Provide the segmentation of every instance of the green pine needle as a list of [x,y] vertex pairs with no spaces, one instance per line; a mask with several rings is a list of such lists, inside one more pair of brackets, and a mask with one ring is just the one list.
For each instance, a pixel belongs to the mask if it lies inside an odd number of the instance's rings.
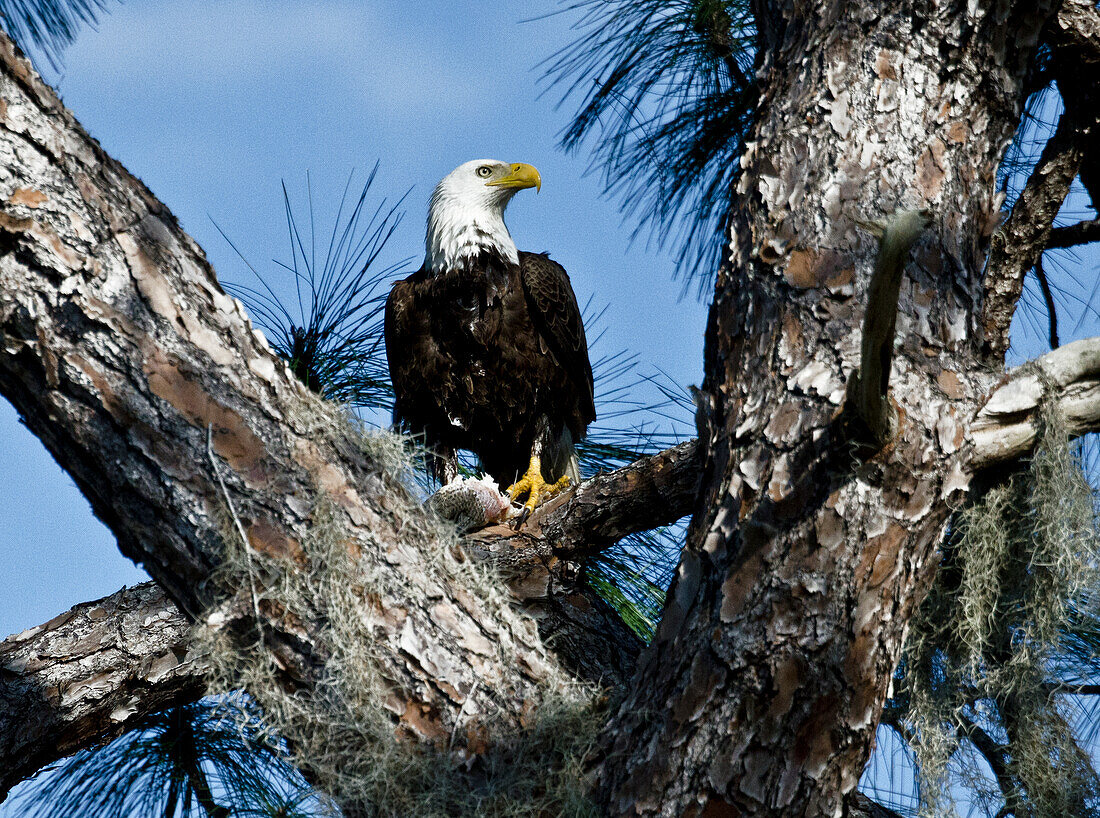
[[561,140],[567,150],[577,150],[588,138],[594,141],[594,164],[600,167],[606,191],[621,198],[624,211],[663,237],[676,232],[684,264],[678,272],[705,292],[717,270],[722,242],[716,240],[726,224],[730,195],[744,141],[756,109],[754,17],[750,0],[575,0],[564,11],[578,16],[578,38],[543,63],[551,86],[565,88],[562,103],[578,100],[576,113]]
[[[70,818],[74,816],[95,816],[99,818],[129,818],[140,815],[159,815],[183,818],[226,818],[231,815],[281,814],[289,818],[310,814],[305,808],[314,798],[305,781],[289,761],[282,743],[275,740],[261,721],[257,706],[240,693],[206,699],[152,716],[145,724],[104,746],[82,751],[49,769],[27,802],[28,818]],[[269,806],[276,807],[274,812],[256,812]]]
[[[333,229],[319,255],[311,187],[307,176],[308,231],[300,227],[288,191],[283,184],[284,205],[290,244],[290,261],[278,262],[275,275],[258,273],[219,226],[218,229],[253,273],[259,285],[226,284],[227,290],[242,300],[278,355],[287,361],[295,375],[314,391],[331,400],[361,408],[390,408],[392,393],[384,354],[382,312],[391,281],[409,259],[382,266],[381,255],[404,215],[399,209],[405,196],[390,205],[384,197],[373,207],[369,200],[378,169],[377,163],[354,200],[348,199],[354,174],[350,174],[337,208]],[[286,297],[276,292],[280,277],[288,277],[297,304],[288,306]]]
[[80,29],[86,25],[94,25],[99,14],[107,8],[106,0],[0,0],[0,24],[8,35],[26,52],[36,49],[44,54],[54,68],[58,68],[63,50],[73,42]]

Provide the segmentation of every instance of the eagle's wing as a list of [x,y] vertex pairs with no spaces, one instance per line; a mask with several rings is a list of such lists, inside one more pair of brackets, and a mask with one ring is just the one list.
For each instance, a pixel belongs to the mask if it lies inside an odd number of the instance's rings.
[[558,361],[573,377],[578,394],[578,410],[585,424],[595,419],[592,372],[581,314],[567,274],[563,267],[545,254],[520,253],[521,278],[530,315],[537,329]]
[[384,321],[384,332],[387,360],[394,392],[393,418],[395,423],[402,424],[409,422],[417,407],[417,387],[425,373],[421,372],[426,351],[422,348],[430,337],[426,321],[427,317],[422,311],[416,309],[416,282],[422,274],[418,273],[394,284],[385,304]]

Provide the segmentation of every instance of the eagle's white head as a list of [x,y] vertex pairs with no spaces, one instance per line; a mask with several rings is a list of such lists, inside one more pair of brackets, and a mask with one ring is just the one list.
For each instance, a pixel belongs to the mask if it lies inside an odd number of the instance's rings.
[[532,187],[541,188],[541,176],[532,165],[521,163],[510,164],[494,160],[472,160],[461,165],[442,179],[431,196],[427,224],[425,268],[434,273],[466,266],[486,251],[496,251],[502,258],[518,264],[518,252],[503,219],[504,210],[511,199],[519,190]]

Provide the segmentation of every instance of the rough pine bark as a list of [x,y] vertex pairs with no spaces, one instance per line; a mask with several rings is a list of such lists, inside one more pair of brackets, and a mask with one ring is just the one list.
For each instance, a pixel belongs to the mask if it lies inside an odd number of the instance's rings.
[[14,785],[50,763],[86,747],[113,738],[141,724],[142,720],[158,711],[194,701],[205,692],[207,664],[189,645],[190,624],[154,583],[147,583],[92,602],[81,604],[43,624],[11,636],[0,644],[0,801]]
[[[989,236],[998,225],[1000,200],[995,191],[995,172],[1022,110],[1024,80],[1042,28],[1055,8],[1054,2],[872,2],[865,0],[758,2],[761,99],[734,196],[728,257],[719,274],[706,339],[706,377],[700,423],[708,435],[703,484],[686,548],[657,635],[611,728],[601,783],[610,815],[838,816],[868,756],[910,615],[929,585],[944,524],[969,485],[968,425],[995,377],[982,358],[983,268]],[[901,290],[889,394],[897,415],[893,438],[877,452],[856,445],[844,396],[859,359],[866,289],[879,245],[864,225],[901,209],[926,210],[931,223],[914,247]]]

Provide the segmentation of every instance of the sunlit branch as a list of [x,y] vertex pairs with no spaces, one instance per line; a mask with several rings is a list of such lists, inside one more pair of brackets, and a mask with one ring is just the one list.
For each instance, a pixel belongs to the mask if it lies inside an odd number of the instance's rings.
[[1038,412],[1048,389],[1053,391],[1049,396],[1058,405],[1070,434],[1076,436],[1100,429],[1100,338],[1090,338],[1064,345],[1025,365],[1012,370],[978,413],[970,429],[970,435],[974,448],[971,465],[980,469],[1024,456],[1033,448],[1038,435]]

